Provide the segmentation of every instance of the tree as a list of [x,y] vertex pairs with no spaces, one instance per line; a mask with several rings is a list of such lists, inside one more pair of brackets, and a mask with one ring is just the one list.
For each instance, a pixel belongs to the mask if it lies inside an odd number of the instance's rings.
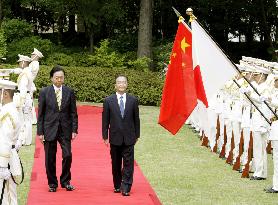
[[0,29],[0,58],[5,57],[5,56],[7,52],[7,46],[5,37],[3,29]]
[[138,38],[138,43],[137,58],[147,57],[151,59],[152,59],[152,36],[153,16],[153,0],[141,0],[140,9],[139,25]]

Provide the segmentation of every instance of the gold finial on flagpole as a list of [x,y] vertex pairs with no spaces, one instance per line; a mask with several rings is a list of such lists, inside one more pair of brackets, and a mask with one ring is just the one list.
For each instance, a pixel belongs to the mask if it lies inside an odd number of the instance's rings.
[[186,11],[186,14],[190,16],[189,22],[191,22],[196,19],[198,19],[193,15],[193,11],[192,8],[188,8]]

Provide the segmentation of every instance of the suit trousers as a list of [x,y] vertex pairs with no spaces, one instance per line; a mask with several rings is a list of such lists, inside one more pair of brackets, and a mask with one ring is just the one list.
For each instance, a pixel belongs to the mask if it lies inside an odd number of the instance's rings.
[[62,131],[61,127],[59,126],[56,139],[52,141],[45,141],[44,145],[45,153],[45,163],[46,171],[48,182],[49,187],[56,187],[58,186],[58,182],[56,174],[56,161],[57,145],[57,141],[58,141],[61,147],[62,151],[62,172],[60,178],[60,183],[61,185],[65,185],[69,183],[71,179],[71,174],[70,170],[72,161],[71,142],[70,138],[65,138]]
[[121,187],[121,189],[125,192],[130,192],[132,185],[133,181],[134,165],[134,145],[128,145],[130,146],[124,145],[125,144],[119,146],[110,144],[110,152],[112,163],[112,169],[114,188],[116,188],[117,189]]

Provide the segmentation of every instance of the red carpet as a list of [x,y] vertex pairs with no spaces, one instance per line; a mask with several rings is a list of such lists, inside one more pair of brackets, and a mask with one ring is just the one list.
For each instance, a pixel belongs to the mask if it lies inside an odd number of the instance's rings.
[[[74,205],[129,205],[159,205],[161,204],[155,193],[137,165],[135,166],[134,181],[130,197],[124,197],[119,194],[113,193],[113,186],[111,170],[111,163],[109,151],[109,148],[104,145],[101,136],[101,116],[102,108],[90,106],[83,106],[78,107],[79,121],[79,133],[76,140],[72,142],[72,151],[73,155],[72,170],[72,183],[76,188],[76,190],[72,192],[67,192],[66,190],[59,187],[56,193],[49,193],[45,171],[44,162],[44,151],[42,145],[37,138],[36,143],[36,148],[34,156],[35,157],[31,179],[30,190],[27,204],[30,205]],[[61,171],[61,152],[60,147],[58,144],[57,163],[57,177],[59,178]]]

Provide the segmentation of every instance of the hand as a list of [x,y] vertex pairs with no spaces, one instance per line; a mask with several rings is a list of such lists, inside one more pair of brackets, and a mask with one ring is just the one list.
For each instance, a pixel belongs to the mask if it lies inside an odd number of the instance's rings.
[[15,68],[14,70],[13,68],[13,72],[14,74],[18,74],[22,73],[23,69],[19,68]]
[[75,138],[76,140],[77,134],[78,133],[72,133],[72,142]]
[[44,144],[45,138],[44,140],[44,135],[40,135],[38,136],[42,144]]
[[0,178],[6,180],[8,180],[11,176],[11,174],[8,168],[6,167],[0,167]]
[[243,87],[242,87],[238,89],[240,90],[239,91],[243,94],[247,92],[247,89]]
[[104,143],[107,147],[109,143],[109,140],[108,139],[104,139]]
[[262,135],[263,134],[267,133],[268,129],[267,131],[267,128],[263,127],[260,127],[260,131]]
[[261,102],[263,102],[267,100],[268,98],[262,95],[259,97],[259,98]]
[[16,151],[19,151],[20,147],[21,149],[22,144],[21,140],[18,139],[16,142],[15,147]]

